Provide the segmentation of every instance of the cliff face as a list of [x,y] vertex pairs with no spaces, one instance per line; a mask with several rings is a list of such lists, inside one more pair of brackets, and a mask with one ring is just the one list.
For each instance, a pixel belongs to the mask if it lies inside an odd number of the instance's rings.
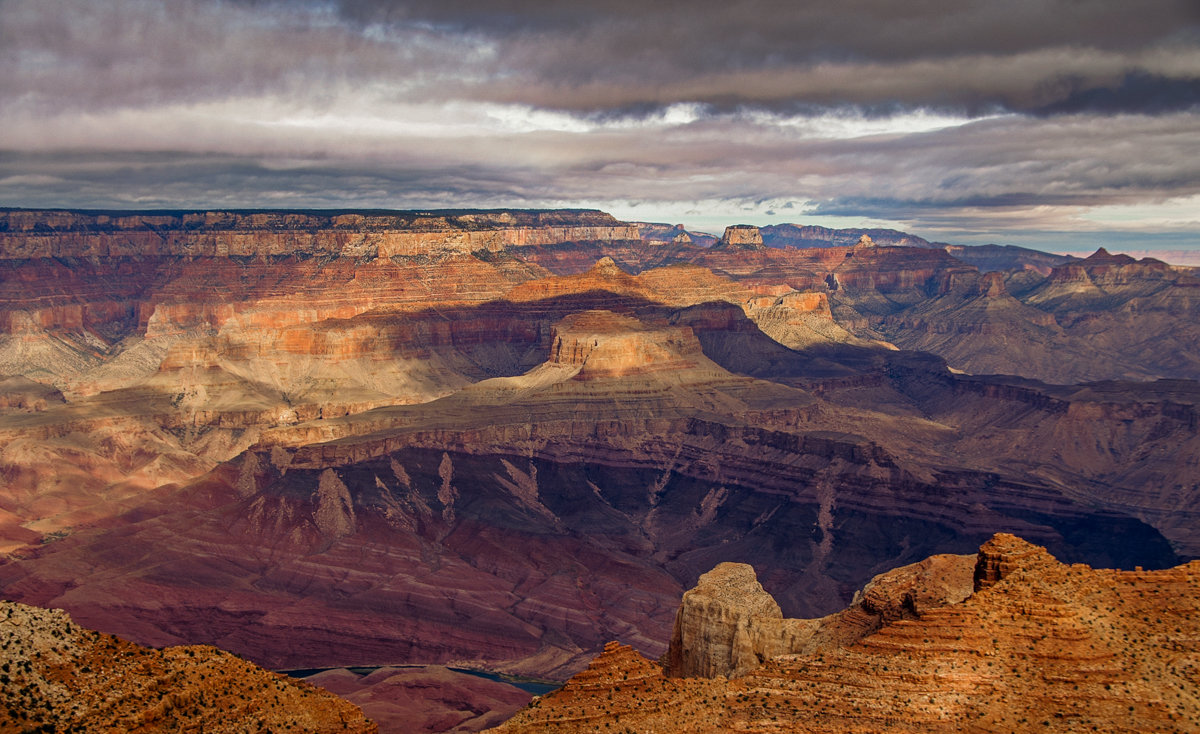
[[301,213],[296,212],[136,214],[0,211],[0,374],[39,386],[7,391],[8,414],[0,416],[0,464],[9,480],[0,492],[0,549],[11,550],[46,534],[122,512],[140,491],[193,478],[249,446],[263,428],[394,404],[427,402],[484,378],[521,373],[542,359],[550,325],[496,308],[454,319],[464,306],[499,302],[514,285],[545,276],[546,271],[505,254],[506,248],[537,247],[569,240],[637,239],[636,229],[599,212]]
[[833,229],[817,226],[800,226],[792,224],[780,224],[760,228],[764,242],[770,247],[776,248],[789,247],[802,248],[850,246],[858,242],[862,236],[866,235],[881,246],[893,246],[931,248],[932,244],[923,238],[899,231],[886,229]]
[[[575,673],[604,641],[619,636],[655,656],[666,649],[680,592],[722,561],[750,562],[785,616],[778,631],[728,642],[740,661],[814,649],[924,610],[930,599],[864,592],[852,615],[822,622],[879,572],[938,553],[962,553],[1000,529],[1020,533],[1066,559],[1101,565],[1162,567],[1199,552],[1200,388],[1188,380],[1055,386],[1010,377],[957,375],[937,356],[892,348],[880,333],[892,319],[910,319],[897,333],[933,335],[1011,360],[1044,331],[1060,330],[1054,298],[1033,306],[1041,276],[980,275],[942,250],[861,244],[806,250],[703,248],[680,241],[627,240],[623,224],[595,212],[293,213],[146,214],[13,214],[5,236],[62,258],[1,259],[0,295],[11,318],[1,343],[0,443],[0,584],[11,598],[68,608],[81,621],[152,645],[207,641],[276,667],[464,662],[541,675]],[[1144,288],[1127,315],[1134,326],[1149,298],[1174,299],[1187,283],[1151,264],[1143,274],[1120,259],[1089,264],[1092,287]],[[1024,362],[1069,362],[1048,347]],[[1105,318],[1101,300],[1086,300],[1097,319]],[[1181,362],[1196,352],[1180,343]]]
[[[695,266],[680,265],[630,274],[606,258],[582,275],[551,277],[540,266],[514,258],[511,252],[539,250],[566,237],[630,236],[610,216],[586,212],[494,213],[445,216],[323,215],[296,213],[137,215],[8,212],[1,266],[12,276],[0,281],[0,316],[8,331],[0,335],[0,374],[10,373],[67,396],[69,403],[13,397],[13,410],[39,415],[0,417],[0,433],[10,441],[0,460],[8,476],[0,548],[15,549],[39,536],[124,511],[119,502],[162,484],[187,481],[251,445],[262,429],[362,412],[380,406],[429,402],[487,378],[516,377],[544,360],[553,345],[553,325],[579,309],[644,308],[651,304],[691,305],[714,300],[736,304],[786,345],[853,338],[837,328],[818,294],[795,300],[787,286],[771,289],[772,296]],[[386,239],[416,242],[408,255],[376,247]],[[642,340],[642,361],[655,362],[653,341]],[[609,345],[612,364],[621,361],[622,337]],[[209,246],[222,238],[242,243],[235,248]]]
[[[968,597],[889,624],[853,644],[773,657],[736,679],[673,678],[629,648],[611,643],[590,667],[557,692],[543,697],[494,732],[602,732],[618,725],[640,731],[715,732],[725,731],[904,732],[1013,731],[1193,732],[1200,724],[1200,704],[1194,696],[1200,639],[1196,613],[1200,610],[1200,561],[1161,571],[1112,571],[1059,563],[1044,550],[1010,535],[996,535],[979,550],[976,576],[982,587]],[[753,628],[760,603],[751,597],[745,610]],[[704,656],[707,640],[696,640],[691,655]]]
[[765,249],[762,235],[758,227],[750,225],[733,225],[727,227],[721,239],[712,247],[716,250],[749,251]]
[[932,609],[959,602],[971,594],[975,556],[940,555],[876,576],[855,597],[855,603],[845,610],[817,619],[785,619],[777,603],[757,582],[753,568],[747,564],[723,563],[700,577],[696,586],[683,595],[668,650],[662,660],[665,675],[684,678],[742,677],[772,658],[790,654],[808,654],[852,643],[888,623],[903,619],[918,619]]
[[208,732],[241,732],[265,729],[313,732],[357,732],[373,734],[379,730],[355,706],[311,686],[259,668],[215,648],[196,646],[152,650],[77,626],[66,613],[0,601],[0,644],[4,651],[0,672],[0,727],[8,731],[40,730],[94,732],[198,729]]
[[759,665],[761,652],[752,640],[752,630],[779,627],[783,616],[778,604],[757,582],[753,569],[745,564],[723,563],[701,576],[695,587],[684,594],[665,659],[667,672],[680,677],[695,677],[738,676]]
[[[414,300],[413,295],[378,293],[381,287],[410,281],[414,268],[450,258],[486,257],[513,248],[581,241],[638,240],[638,230],[603,213],[586,211],[356,214],[201,212],[170,214],[90,214],[67,212],[0,211],[0,266],[7,270],[0,296],[0,328],[9,331],[35,328],[95,331],[120,336],[142,332],[154,320],[177,329],[202,324],[218,328],[227,317],[244,309],[244,300],[308,295],[316,318],[343,317],[375,307],[375,298],[384,295],[384,304]],[[449,293],[419,293],[423,298],[470,294],[461,278]],[[352,288],[333,303],[330,289],[345,283]],[[218,285],[222,299],[209,289]],[[213,311],[217,302],[225,312]]]
[[[1200,283],[1194,276],[1148,258],[1139,262],[1127,256],[1114,256],[1101,249],[1090,257],[1053,266],[1042,264],[1045,278],[1031,270],[1003,274],[989,273],[986,287],[972,283],[972,277],[962,278],[930,299],[913,305],[877,307],[859,323],[899,346],[938,353],[955,366],[976,373],[1005,373],[1060,383],[1105,379],[1198,378],[1200,371],[1197,349],[1200,344]],[[868,314],[872,307],[850,299],[839,304],[845,313]]]
[[[656,655],[670,637],[677,594],[713,562],[750,559],[788,614],[820,615],[844,605],[852,590],[872,578],[881,559],[910,564],[917,555],[979,542],[996,526],[1018,529],[1074,555],[1151,565],[1175,559],[1162,536],[1135,519],[1100,510],[1046,483],[957,468],[916,452],[951,435],[921,418],[902,419],[827,401],[795,387],[735,374],[706,353],[699,323],[684,328],[641,314],[588,311],[569,316],[550,330],[559,346],[542,364],[519,376],[487,379],[431,404],[391,407],[271,429],[251,451],[180,490],[159,492],[135,512],[75,533],[0,567],[5,592],[39,603],[68,606],[90,624],[127,632],[152,645],[202,639],[276,667],[475,660],[517,672],[548,675],[572,673],[606,638],[621,635]],[[724,619],[730,653],[714,669],[851,636],[929,604],[921,596],[894,603],[868,589],[855,615],[827,623],[788,622],[773,634],[737,635],[737,619]],[[922,372],[902,354],[865,350],[883,361],[878,372],[853,372],[874,383],[869,395],[884,395],[889,372],[907,386],[919,375],[950,403],[956,400],[931,373]],[[1081,544],[1078,527],[1089,537],[1124,536],[1128,545]],[[758,340],[802,359],[759,333]]]

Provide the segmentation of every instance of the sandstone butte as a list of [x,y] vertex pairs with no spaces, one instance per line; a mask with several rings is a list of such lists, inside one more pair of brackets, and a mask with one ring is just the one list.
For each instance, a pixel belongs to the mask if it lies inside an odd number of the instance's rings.
[[213,647],[191,646],[153,650],[77,626],[65,612],[0,601],[0,732],[167,732],[182,731],[227,733],[272,732],[344,732],[374,734],[379,730],[357,707],[309,684],[269,672]]
[[[950,592],[961,586],[963,566],[951,558],[939,559],[944,574],[935,593],[927,595],[909,568],[906,581],[882,575],[843,616],[862,617],[870,606],[882,604],[891,620],[856,641],[845,636],[812,646],[807,635],[820,626],[846,629],[845,619],[784,620],[746,568],[717,568],[686,596],[676,626],[706,633],[671,647],[663,667],[616,641],[560,690],[540,698],[494,732],[508,734],[531,732],[1078,732],[1200,732],[1200,561],[1158,571],[1117,571],[1062,564],[1043,549],[1011,535],[998,534],[982,546],[974,564],[974,590],[957,603]],[[755,666],[741,663],[765,643],[772,653]],[[711,673],[705,677],[680,677],[693,671],[697,660]],[[801,653],[775,652],[789,644],[808,649]],[[799,639],[787,632],[789,624],[804,630]]]

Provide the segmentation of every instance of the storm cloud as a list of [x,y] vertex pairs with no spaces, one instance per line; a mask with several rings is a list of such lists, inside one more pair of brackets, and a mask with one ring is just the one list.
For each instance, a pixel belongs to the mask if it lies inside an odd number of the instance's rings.
[[0,206],[254,207],[598,206],[623,216],[677,220],[715,227],[731,221],[840,221],[906,227],[932,237],[973,241],[1084,231],[1187,236],[1200,232],[1200,213],[1188,218],[1189,202],[1200,200],[1200,9],[1194,0],[954,2],[712,2],[358,1],[324,2],[180,0],[0,0]]

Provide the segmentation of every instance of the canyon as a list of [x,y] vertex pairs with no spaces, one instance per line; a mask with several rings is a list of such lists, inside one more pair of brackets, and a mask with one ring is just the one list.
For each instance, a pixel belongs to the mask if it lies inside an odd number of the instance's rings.
[[[329,687],[367,702],[372,683],[418,691],[419,674],[393,666],[414,664],[482,669],[561,680],[581,671],[608,640],[619,639],[656,658],[667,652],[683,591],[724,562],[751,563],[782,620],[834,615],[872,578],[900,565],[928,581],[931,574],[911,566],[935,554],[968,554],[999,531],[1016,533],[1066,561],[1101,567],[1162,569],[1200,555],[1200,281],[1192,270],[1100,252],[1083,259],[937,245],[903,233],[738,227],[708,239],[677,226],[627,223],[597,211],[283,212],[81,212],[0,210],[0,569],[0,595],[13,601],[65,609],[81,624],[151,646],[211,644],[273,669],[385,666],[391,673],[358,681],[330,672]],[[882,603],[823,626],[785,624],[793,640],[845,640],[907,615]],[[497,718],[476,710],[468,716],[429,715],[429,729],[492,726]],[[478,694],[509,712],[525,700],[496,689]],[[766,639],[738,648],[758,661],[783,649]],[[455,686],[443,668],[420,674]]]

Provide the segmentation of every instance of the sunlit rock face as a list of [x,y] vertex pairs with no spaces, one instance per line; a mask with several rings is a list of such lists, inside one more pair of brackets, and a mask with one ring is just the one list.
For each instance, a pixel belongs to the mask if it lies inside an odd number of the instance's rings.
[[[493,731],[508,733],[549,731],[582,732],[624,727],[637,731],[716,732],[726,731],[955,732],[970,729],[985,731],[1191,731],[1200,714],[1193,691],[1200,590],[1200,561],[1160,571],[1117,571],[1061,563],[1044,549],[1010,534],[998,534],[982,545],[976,557],[944,557],[879,576],[860,596],[859,606],[822,620],[781,620],[749,570],[725,563],[701,577],[698,587],[686,593],[679,614],[683,627],[714,633],[673,639],[666,670],[642,656],[631,646],[610,642],[588,668]],[[678,660],[725,662],[753,649],[751,640],[776,639],[786,624],[837,625],[864,613],[869,596],[894,600],[884,605],[904,609],[903,617],[886,618],[881,627],[800,650],[770,653],[744,668],[698,666],[681,678]]]
[[758,227],[750,225],[733,225],[726,228],[724,234],[713,248],[720,250],[760,250],[765,249],[763,237]]
[[784,655],[811,654],[848,645],[880,629],[884,624],[903,619],[918,619],[933,609],[962,601],[971,594],[977,559],[971,555],[938,555],[878,575],[854,596],[854,603],[848,608],[820,618],[808,619],[785,618],[778,604],[758,583],[753,567],[747,564],[722,563],[700,577],[695,587],[684,593],[677,615],[668,650],[661,660],[666,675],[683,678],[741,677],[760,667],[766,661]]
[[[0,369],[0,542],[13,555],[0,565],[0,587],[12,598],[68,608],[79,620],[148,644],[210,642],[274,667],[467,662],[538,675],[567,676],[615,636],[654,656],[666,651],[680,593],[720,562],[750,563],[786,618],[815,618],[840,610],[876,574],[935,554],[969,552],[999,529],[1019,533],[1065,559],[1105,566],[1163,567],[1200,552],[1195,486],[1199,389],[1189,380],[1052,385],[1002,376],[973,376],[968,360],[1033,350],[1023,364],[1050,363],[1038,335],[1072,328],[1034,297],[1043,276],[980,272],[938,248],[854,244],[808,249],[708,248],[676,238],[642,240],[642,229],[596,212],[409,214],[214,213],[113,216],[13,212],[2,238]],[[1092,280],[1177,297],[1186,274],[1104,261]],[[891,344],[933,334],[965,352],[961,363]],[[1089,349],[1132,349],[1120,332]],[[739,650],[774,650],[765,638]]]

